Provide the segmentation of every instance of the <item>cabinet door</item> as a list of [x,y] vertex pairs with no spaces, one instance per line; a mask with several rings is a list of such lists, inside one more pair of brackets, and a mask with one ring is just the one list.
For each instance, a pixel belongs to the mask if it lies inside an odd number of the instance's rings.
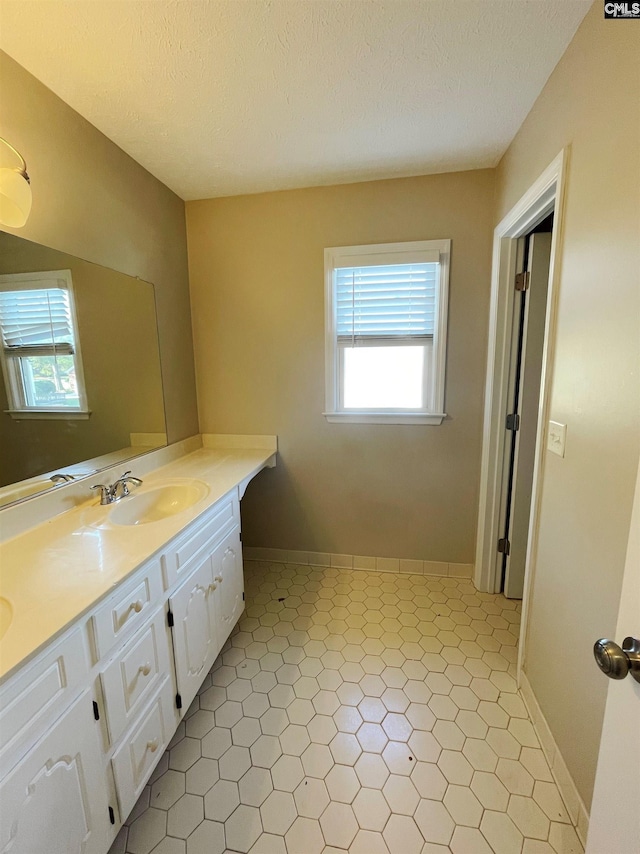
[[216,614],[216,621],[218,632],[218,645],[220,649],[226,641],[244,609],[244,584],[242,554],[239,528],[236,528],[225,537],[215,551],[213,557],[213,569],[214,581],[217,586],[215,592]]
[[173,617],[173,640],[178,690],[181,696],[183,711],[189,706],[208,671],[213,663],[218,651],[215,623],[215,613],[212,597],[214,590],[211,561],[211,557],[206,557],[170,598],[169,602]]
[[113,828],[110,823],[107,783],[102,762],[98,733],[93,715],[90,691],[85,691],[44,736],[20,761],[0,784],[1,821],[0,826],[0,851],[15,854],[104,854],[113,838]]

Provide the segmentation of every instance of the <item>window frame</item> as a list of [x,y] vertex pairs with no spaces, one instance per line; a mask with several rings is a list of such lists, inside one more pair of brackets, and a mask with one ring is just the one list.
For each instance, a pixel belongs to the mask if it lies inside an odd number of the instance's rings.
[[[449,278],[451,239],[431,240],[325,248],[324,253],[325,279],[325,407],[324,415],[329,423],[355,423],[440,425],[446,416],[444,409]],[[418,263],[432,259],[438,253],[439,273],[435,301],[436,318],[431,350],[432,369],[424,379],[424,392],[425,406],[421,409],[347,409],[342,406],[342,389],[341,374],[344,359],[340,352],[345,350],[338,341],[336,293],[334,271],[341,267]],[[377,343],[368,346],[397,346],[415,341],[417,346],[419,339],[398,338],[396,339],[371,339]]]
[[[78,407],[61,407],[30,406],[26,404],[27,396],[19,363],[22,356],[17,352],[13,355],[7,355],[0,337],[0,361],[6,389],[8,408],[6,412],[15,420],[35,419],[44,420],[87,420],[91,414],[88,408],[75,300],[71,270],[62,270],[4,274],[0,275],[0,291],[63,289],[68,291],[71,324],[74,338],[73,349],[74,364],[79,403]],[[51,345],[54,352],[55,347]]]

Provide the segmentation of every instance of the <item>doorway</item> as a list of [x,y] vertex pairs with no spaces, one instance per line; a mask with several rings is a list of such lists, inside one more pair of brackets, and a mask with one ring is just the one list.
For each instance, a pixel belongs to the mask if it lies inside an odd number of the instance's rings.
[[[535,426],[535,441],[526,443],[534,449],[529,486],[521,492],[528,495],[528,508],[521,511],[527,532],[521,595],[523,600],[522,623],[518,653],[518,673],[521,669],[526,651],[530,591],[534,580],[538,531],[539,506],[544,463],[556,321],[566,173],[569,152],[566,148],[560,153],[498,225],[494,232],[489,330],[479,507],[474,582],[478,590],[495,594],[503,589],[502,556],[498,551],[499,541],[505,534],[506,489],[505,456],[510,457],[512,432],[506,429],[505,418],[514,400],[515,374],[512,367],[514,319],[519,320],[517,293],[514,285],[516,274],[525,271],[525,239],[553,214],[549,255],[542,349],[540,359]],[[517,513],[512,509],[509,523],[512,527]]]
[[508,598],[521,599],[523,595],[535,453],[540,396],[540,385],[554,215],[552,211],[527,234],[517,240],[517,271],[514,282],[515,292],[513,306],[511,348],[509,363],[508,392],[504,416],[505,439],[502,468],[503,472],[500,506],[499,537],[496,552],[496,577],[500,579],[499,591]]

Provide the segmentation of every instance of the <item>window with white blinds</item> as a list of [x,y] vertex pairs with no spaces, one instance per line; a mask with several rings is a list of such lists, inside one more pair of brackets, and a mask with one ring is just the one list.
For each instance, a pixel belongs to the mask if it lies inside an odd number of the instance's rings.
[[443,420],[450,240],[405,243],[325,249],[326,359],[326,416],[329,421],[438,424]]
[[54,351],[69,354],[74,352],[74,334],[69,293],[67,289],[56,287],[52,288],[5,290],[0,291],[0,332],[5,350],[14,351],[20,350],[34,354],[48,354]]
[[71,274],[69,270],[0,275],[0,351],[10,413],[14,417],[88,417],[74,306]]
[[436,295],[439,263],[434,262],[338,268],[335,272],[336,326],[338,339],[342,341],[365,341],[369,339],[393,338],[416,339],[433,337],[436,317]]

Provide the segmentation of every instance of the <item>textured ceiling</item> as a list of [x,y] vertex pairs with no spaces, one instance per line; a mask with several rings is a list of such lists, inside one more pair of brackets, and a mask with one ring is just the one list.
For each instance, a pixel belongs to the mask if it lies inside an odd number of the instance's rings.
[[507,147],[591,4],[591,0],[177,0],[73,0],[0,0],[0,44],[4,50],[180,196],[189,199],[494,166]]

